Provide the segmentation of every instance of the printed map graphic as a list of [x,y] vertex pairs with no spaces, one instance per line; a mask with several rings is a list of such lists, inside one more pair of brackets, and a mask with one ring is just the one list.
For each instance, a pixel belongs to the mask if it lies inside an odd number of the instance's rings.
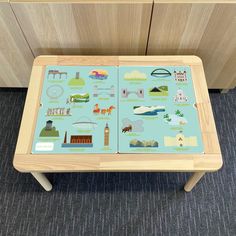
[[32,148],[32,153],[36,154],[43,153],[57,154],[64,153],[189,153],[200,153],[204,152],[193,86],[191,75],[191,68],[186,66],[73,66],[47,66],[45,72],[40,103]]
[[167,66],[163,67],[159,66],[145,66],[141,67],[137,66],[119,66],[119,88],[120,92],[119,101],[119,153],[203,153],[203,146],[197,111],[195,104],[196,103],[191,75],[191,71],[189,66]]
[[117,112],[118,108],[117,103],[118,99],[117,90],[117,72],[118,68],[113,66],[94,67],[88,66],[46,66],[41,98],[41,105],[39,109],[32,150],[32,153],[117,153]]

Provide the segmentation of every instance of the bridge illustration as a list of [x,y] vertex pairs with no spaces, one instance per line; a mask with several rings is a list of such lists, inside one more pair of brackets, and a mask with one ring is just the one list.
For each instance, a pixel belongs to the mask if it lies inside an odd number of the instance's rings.
[[100,87],[96,85],[94,85],[93,90],[93,96],[96,97],[97,97],[103,94],[109,95],[110,97],[114,97],[115,95],[115,87],[113,85],[109,87]]

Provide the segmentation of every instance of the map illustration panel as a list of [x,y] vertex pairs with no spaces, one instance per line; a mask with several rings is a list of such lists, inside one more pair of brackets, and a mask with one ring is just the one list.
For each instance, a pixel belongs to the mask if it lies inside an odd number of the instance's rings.
[[167,66],[163,67],[143,66],[136,67],[124,66],[120,66],[119,69],[119,144],[119,153],[139,153],[143,152],[150,153],[203,153],[203,147],[197,112],[195,105],[196,104],[191,74],[190,66]]
[[48,153],[52,154],[67,153],[190,153],[203,153],[203,146],[193,85],[191,74],[191,68],[187,66],[122,66],[118,67],[114,66],[47,66],[45,71],[39,108],[32,149],[32,153]]
[[117,67],[107,66],[100,67],[82,66],[46,66],[45,75],[41,98],[41,106],[39,111],[32,150],[32,153],[113,153],[117,152],[117,140],[113,137],[117,137]]

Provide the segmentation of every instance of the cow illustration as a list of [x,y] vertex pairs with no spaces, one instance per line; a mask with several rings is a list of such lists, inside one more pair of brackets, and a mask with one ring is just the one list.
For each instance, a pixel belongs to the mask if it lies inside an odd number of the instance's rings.
[[122,133],[131,132],[132,132],[132,125],[129,125],[127,126],[122,129]]

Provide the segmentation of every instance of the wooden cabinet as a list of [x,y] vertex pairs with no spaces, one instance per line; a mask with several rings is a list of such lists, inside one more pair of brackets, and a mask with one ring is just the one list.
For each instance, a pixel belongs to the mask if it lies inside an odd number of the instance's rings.
[[[170,3],[170,1],[161,1],[156,0],[154,5],[148,47],[148,55],[164,55],[168,54],[175,55],[177,54],[184,55],[194,54],[202,58],[206,75],[208,87],[211,88],[218,88],[227,89],[235,87],[236,73],[235,74],[236,62],[236,4],[210,3],[215,1],[205,1],[205,3]],[[190,1],[180,1],[183,2],[192,2]]]
[[7,0],[0,0],[0,87],[24,87],[28,85],[33,57],[44,54],[93,55],[196,55],[202,58],[206,75],[208,87],[213,88],[229,89],[236,86],[235,68],[236,64],[236,0],[230,0],[201,0],[122,0],[72,0],[40,0],[36,1],[30,0],[10,0],[9,4]]
[[106,1],[91,1],[87,4],[83,1],[74,0],[72,4],[68,1],[52,1],[49,3],[41,3],[43,1],[31,2],[15,0],[10,2],[30,46],[35,56],[43,54],[99,54],[103,55],[132,54],[145,54],[147,42],[152,6],[152,0],[140,1],[129,1],[130,3],[125,3],[126,1]]
[[10,5],[7,1],[0,1],[0,87],[27,87],[30,76],[32,64],[34,58],[28,45],[21,31]]

